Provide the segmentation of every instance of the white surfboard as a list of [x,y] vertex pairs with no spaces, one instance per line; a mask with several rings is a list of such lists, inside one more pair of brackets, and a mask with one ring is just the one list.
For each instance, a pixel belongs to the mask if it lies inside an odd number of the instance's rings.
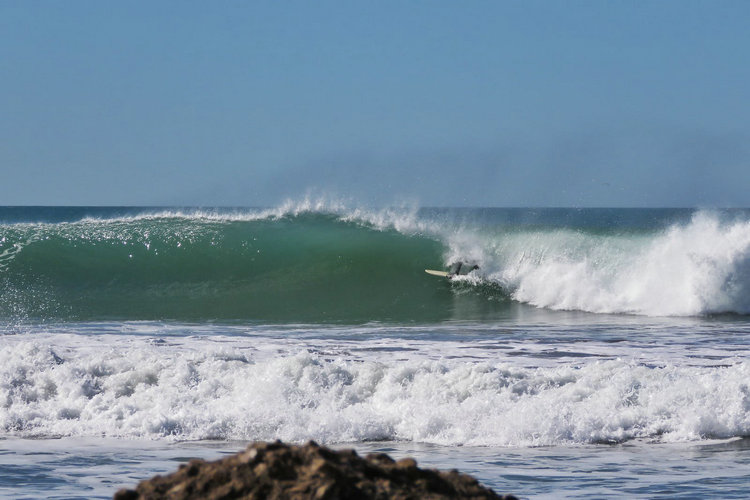
[[450,273],[443,271],[434,270],[426,269],[425,272],[432,275],[443,277],[449,277]]

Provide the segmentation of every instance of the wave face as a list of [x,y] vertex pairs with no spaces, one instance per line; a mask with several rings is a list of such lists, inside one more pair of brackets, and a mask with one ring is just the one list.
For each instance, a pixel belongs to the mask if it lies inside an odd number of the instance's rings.
[[[0,318],[18,321],[137,320],[141,319],[294,322],[432,321],[502,317],[520,303],[547,309],[621,314],[685,316],[721,313],[750,314],[750,217],[747,212],[698,212],[682,210],[427,210],[362,210],[327,202],[304,201],[269,210],[175,211],[135,209],[0,209]],[[451,282],[424,275],[424,268],[442,268],[457,260],[480,264],[479,271]]]
[[330,213],[296,213],[257,213],[228,216],[200,214],[164,213],[112,219],[88,219],[67,223],[37,223],[5,225],[0,250],[0,275],[5,291],[0,303],[0,314],[7,317],[77,320],[104,319],[135,319],[220,320],[243,319],[271,321],[358,321],[420,318],[420,312],[450,298],[450,291],[437,289],[434,281],[423,279],[424,264],[440,265],[441,244],[429,238],[402,235],[393,229],[380,229],[360,221],[349,221]]

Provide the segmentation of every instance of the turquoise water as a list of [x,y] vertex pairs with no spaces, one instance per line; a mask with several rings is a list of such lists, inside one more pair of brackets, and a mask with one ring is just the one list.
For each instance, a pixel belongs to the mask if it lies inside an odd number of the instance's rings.
[[[53,208],[0,208],[0,494],[10,497],[107,497],[118,487],[176,468],[176,463],[191,456],[218,457],[257,439],[314,440],[337,447],[415,456],[422,465],[464,469],[498,490],[533,497],[598,497],[622,494],[645,497],[744,496],[748,478],[750,313],[750,213],[744,210],[610,209],[367,209],[308,201],[270,209]],[[458,260],[480,268],[451,281],[423,273],[426,268],[447,269]]]

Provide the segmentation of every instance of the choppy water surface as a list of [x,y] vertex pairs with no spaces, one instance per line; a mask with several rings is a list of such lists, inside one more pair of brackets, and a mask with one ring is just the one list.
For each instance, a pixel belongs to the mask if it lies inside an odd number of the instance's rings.
[[[700,496],[727,498],[746,498],[750,444],[745,440],[718,442],[660,445],[637,443],[608,446],[518,448],[457,447],[397,442],[360,443],[352,446],[362,455],[373,452],[386,452],[395,458],[416,457],[420,467],[455,468],[473,475],[498,492],[514,492],[522,497],[541,498],[599,498],[625,494],[635,497],[694,498]],[[3,441],[0,453],[0,471],[4,480],[0,484],[0,496],[11,498],[111,498],[113,492],[122,487],[132,488],[142,478],[170,472],[191,458],[217,459],[243,449],[246,443],[219,441],[166,443],[162,441],[118,440],[96,438],[39,439],[32,442],[13,438]]]

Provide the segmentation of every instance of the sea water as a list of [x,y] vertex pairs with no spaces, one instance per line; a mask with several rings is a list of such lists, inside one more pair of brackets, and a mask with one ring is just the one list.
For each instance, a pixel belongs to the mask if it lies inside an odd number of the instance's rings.
[[[473,474],[490,487],[524,497],[695,496],[744,497],[750,481],[750,320],[750,212],[743,210],[612,209],[367,209],[340,203],[307,200],[270,209],[53,208],[0,208],[0,495],[15,498],[105,497],[194,457],[213,459],[239,450],[252,440],[316,441],[337,448],[415,457],[421,466],[458,469]],[[424,268],[444,269],[460,261],[480,268],[451,280],[424,274]]]

